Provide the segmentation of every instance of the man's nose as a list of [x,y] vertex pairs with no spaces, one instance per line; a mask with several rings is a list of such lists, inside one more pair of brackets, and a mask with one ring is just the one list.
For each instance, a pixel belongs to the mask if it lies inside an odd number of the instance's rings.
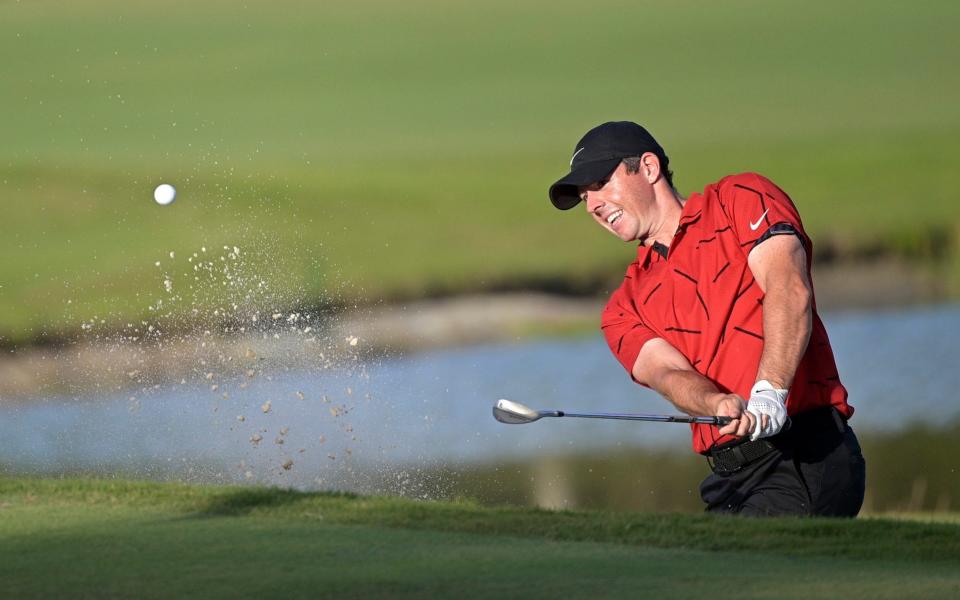
[[590,213],[594,213],[603,206],[603,202],[597,196],[596,192],[588,191],[584,194],[586,195],[585,202],[586,210]]

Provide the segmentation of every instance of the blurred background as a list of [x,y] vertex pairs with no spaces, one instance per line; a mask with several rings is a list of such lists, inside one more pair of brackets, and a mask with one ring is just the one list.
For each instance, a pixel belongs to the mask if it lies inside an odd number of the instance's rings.
[[[708,468],[690,449],[685,426],[549,422],[509,428],[489,416],[494,400],[504,396],[544,409],[670,412],[668,403],[630,383],[598,335],[599,310],[637,250],[591,225],[579,210],[560,214],[547,201],[546,187],[566,171],[575,140],[602,121],[626,119],[644,123],[668,151],[678,189],[687,195],[732,172],[757,171],[776,181],[794,200],[814,241],[816,294],[851,398],[870,469],[867,511],[957,511],[960,480],[950,458],[958,454],[960,291],[960,124],[956,3],[835,2],[434,2],[175,2],[144,4],[94,0],[74,4],[0,3],[0,198],[0,473],[119,475],[208,482],[239,482],[569,507],[699,511],[697,484]],[[168,207],[153,202],[153,189],[162,182],[176,186],[178,198]]]

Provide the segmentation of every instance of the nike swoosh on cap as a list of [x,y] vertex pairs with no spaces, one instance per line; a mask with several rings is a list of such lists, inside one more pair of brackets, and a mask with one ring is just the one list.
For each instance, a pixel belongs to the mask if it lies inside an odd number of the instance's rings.
[[575,151],[575,152],[571,158],[570,163],[571,168],[572,164],[575,159],[577,155],[585,149],[585,147],[583,147],[579,149]]

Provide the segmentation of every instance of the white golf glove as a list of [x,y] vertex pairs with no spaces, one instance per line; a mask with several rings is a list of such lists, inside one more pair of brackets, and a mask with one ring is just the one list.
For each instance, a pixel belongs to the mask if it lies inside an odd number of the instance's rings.
[[[761,380],[756,382],[751,391],[751,395],[747,403],[746,410],[756,416],[756,423],[755,428],[750,437],[751,441],[775,435],[781,430],[788,418],[785,403],[788,393],[788,389],[776,389],[768,380]],[[763,429],[761,415],[767,415],[768,419],[767,426]]]

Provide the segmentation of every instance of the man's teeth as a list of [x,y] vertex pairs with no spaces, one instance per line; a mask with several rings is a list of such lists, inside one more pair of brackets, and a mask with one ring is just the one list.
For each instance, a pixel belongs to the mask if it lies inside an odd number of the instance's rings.
[[608,216],[606,220],[607,220],[608,224],[613,224],[613,222],[617,220],[623,213],[623,209],[616,211]]

